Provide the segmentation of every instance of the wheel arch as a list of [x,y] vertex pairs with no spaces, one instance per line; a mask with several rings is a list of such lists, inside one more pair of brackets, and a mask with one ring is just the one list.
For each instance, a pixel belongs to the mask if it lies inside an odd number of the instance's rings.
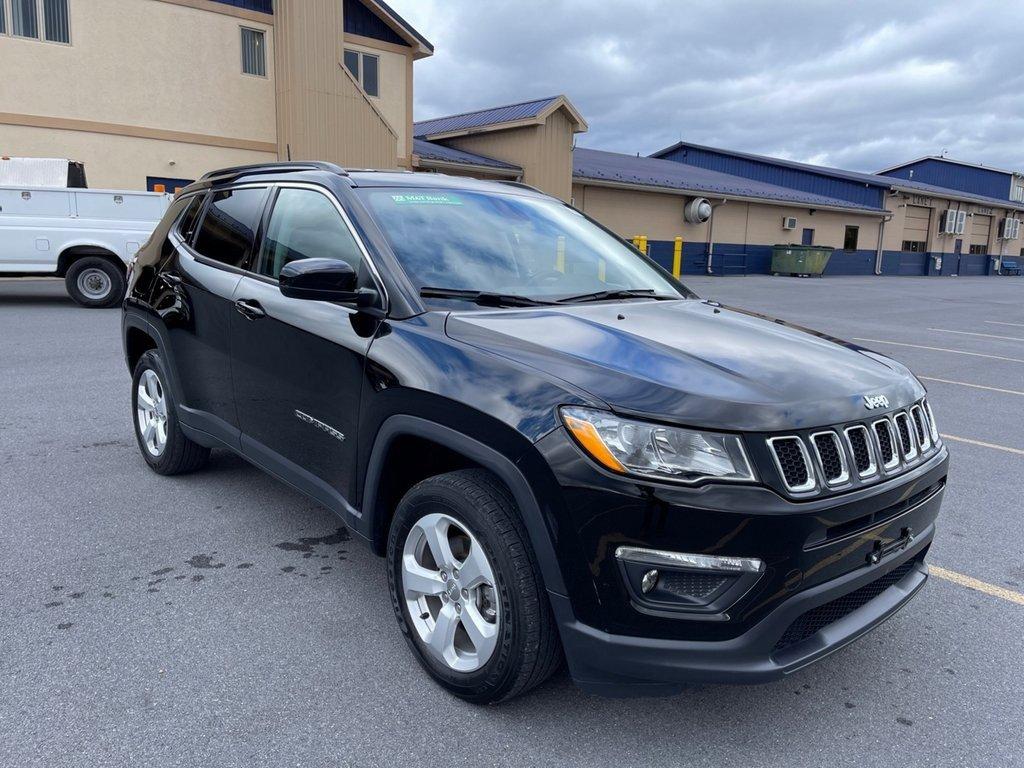
[[414,415],[398,414],[385,419],[378,431],[370,454],[362,496],[363,504],[356,526],[378,554],[383,554],[395,505],[389,502],[386,474],[394,458],[393,450],[405,441],[422,441],[455,458],[457,462],[451,469],[476,466],[490,471],[508,488],[514,499],[530,540],[546,589],[564,595],[566,590],[551,534],[540,505],[527,478],[512,459],[473,437],[438,423]]
[[108,246],[92,242],[69,243],[59,252],[57,264],[57,276],[65,277],[70,266],[79,259],[88,256],[101,258],[122,270],[126,268],[126,262],[118,256],[114,250]]

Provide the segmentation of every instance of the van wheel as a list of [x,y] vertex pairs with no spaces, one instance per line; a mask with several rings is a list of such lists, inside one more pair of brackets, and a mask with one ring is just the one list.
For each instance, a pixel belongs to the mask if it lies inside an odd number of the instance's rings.
[[125,270],[117,268],[111,261],[98,257],[85,257],[74,261],[68,269],[65,278],[65,282],[68,293],[75,302],[82,306],[93,308],[101,308],[118,306],[124,298],[126,287],[126,279]]
[[470,468],[426,479],[412,488],[400,502],[390,529],[387,551],[390,592],[398,623],[422,667],[444,688],[461,698],[478,704],[510,699],[540,684],[558,668],[562,657],[558,633],[525,529],[509,491],[489,472]]
[[149,350],[140,357],[133,374],[132,395],[133,420],[137,441],[141,452],[148,465],[159,474],[168,475],[187,473],[200,468],[206,463],[210,455],[210,449],[194,442],[183,433],[178,422],[173,398],[166,384],[167,379],[161,358],[155,350]]

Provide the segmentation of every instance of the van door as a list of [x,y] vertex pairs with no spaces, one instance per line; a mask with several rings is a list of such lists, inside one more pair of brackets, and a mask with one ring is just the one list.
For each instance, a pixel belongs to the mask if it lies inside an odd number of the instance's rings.
[[0,188],[0,272],[49,274],[56,271],[59,252],[72,211],[71,193],[62,190],[24,189],[15,187]]

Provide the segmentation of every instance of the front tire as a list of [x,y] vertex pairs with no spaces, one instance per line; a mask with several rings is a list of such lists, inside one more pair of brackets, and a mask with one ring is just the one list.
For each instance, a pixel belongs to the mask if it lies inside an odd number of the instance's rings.
[[562,657],[557,630],[525,529],[508,489],[487,471],[470,468],[430,478],[414,486],[401,500],[391,526],[387,551],[390,592],[398,623],[422,667],[442,686],[460,698],[476,703],[490,703],[510,699],[540,684],[558,668]]
[[183,474],[201,468],[209,459],[210,449],[194,442],[184,434],[178,421],[173,397],[166,384],[167,378],[162,360],[156,350],[149,350],[142,355],[135,367],[132,386],[132,410],[135,433],[139,448],[148,465],[156,472],[163,475]]
[[125,270],[119,268],[109,260],[99,257],[83,257],[74,261],[68,269],[65,278],[66,289],[73,300],[80,305],[89,308],[105,308],[118,306],[124,298],[127,285]]

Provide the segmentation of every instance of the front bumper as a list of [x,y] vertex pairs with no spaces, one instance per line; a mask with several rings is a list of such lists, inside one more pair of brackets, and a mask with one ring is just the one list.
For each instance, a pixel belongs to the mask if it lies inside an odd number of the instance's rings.
[[[687,683],[763,683],[781,678],[836,651],[882,623],[910,601],[927,580],[927,569],[922,560],[935,532],[933,525],[908,549],[873,568],[857,571],[796,595],[742,635],[723,641],[685,641],[609,634],[576,621],[567,598],[551,595],[572,677],[577,685],[586,692],[609,696],[642,695],[669,695],[681,691]],[[891,573],[907,573],[881,593],[797,643],[776,651],[777,645],[792,623],[808,612],[868,587]]]
[[[550,596],[571,673],[580,688],[605,695],[659,695],[675,693],[692,682],[757,683],[778,679],[841,648],[872,629],[904,606],[923,585],[928,575],[923,561],[933,538],[948,471],[946,448],[905,474],[871,488],[811,503],[792,503],[767,490],[746,487],[673,490],[630,487],[628,481],[599,478],[575,459],[552,437],[545,452],[559,482],[592,580],[590,589]],[[758,583],[728,605],[710,606],[716,610],[650,610],[626,584],[622,568],[612,555],[620,544],[682,552],[762,558],[767,566]]]

